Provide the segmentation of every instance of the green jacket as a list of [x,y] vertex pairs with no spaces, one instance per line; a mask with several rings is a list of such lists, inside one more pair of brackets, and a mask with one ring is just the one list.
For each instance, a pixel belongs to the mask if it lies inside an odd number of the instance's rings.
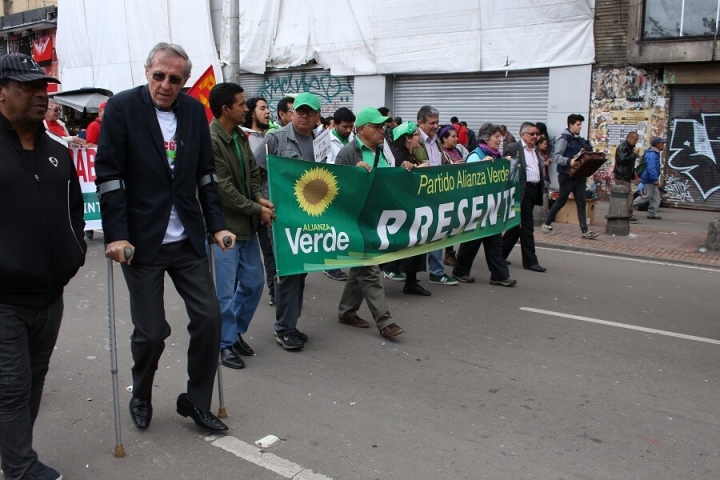
[[240,149],[242,155],[243,169],[240,163],[232,136],[227,133],[217,119],[213,119],[210,125],[210,131],[218,179],[218,185],[228,230],[237,236],[237,240],[250,240],[256,232],[262,206],[257,202],[262,197],[260,175],[256,160],[251,150],[245,133],[240,128],[236,128]]
[[[418,147],[412,151],[412,154],[419,163],[420,164],[427,163],[429,160],[429,155],[425,143],[421,140],[419,147]],[[441,144],[439,140],[436,140],[436,143],[441,154],[441,165],[451,164],[452,162],[447,155],[443,149]]]

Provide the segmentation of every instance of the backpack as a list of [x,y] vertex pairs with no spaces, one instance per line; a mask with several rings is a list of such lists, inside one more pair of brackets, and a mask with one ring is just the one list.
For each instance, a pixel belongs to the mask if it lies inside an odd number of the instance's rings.
[[634,170],[635,174],[637,177],[641,177],[647,167],[647,165],[644,159],[645,155],[643,152],[643,156],[640,159],[638,164],[637,165]]

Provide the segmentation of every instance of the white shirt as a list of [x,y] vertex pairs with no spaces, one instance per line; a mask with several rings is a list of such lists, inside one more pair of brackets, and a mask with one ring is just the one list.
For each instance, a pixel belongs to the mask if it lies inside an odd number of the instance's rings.
[[[174,174],[177,146],[176,141],[177,117],[174,111],[165,112],[156,109],[156,113],[159,125],[163,135],[164,145],[167,160],[171,170]],[[173,203],[166,232],[162,243],[165,244],[176,242],[188,238],[183,225],[174,204]]]
[[428,154],[428,162],[429,166],[437,166],[442,165],[442,154],[437,144],[437,134],[432,137],[427,136],[422,130],[418,128],[419,133],[420,131],[421,139],[424,144]]
[[532,183],[536,183],[540,182],[540,175],[538,159],[536,153],[535,149],[528,147],[522,139],[521,142],[523,147],[526,163],[526,181]]

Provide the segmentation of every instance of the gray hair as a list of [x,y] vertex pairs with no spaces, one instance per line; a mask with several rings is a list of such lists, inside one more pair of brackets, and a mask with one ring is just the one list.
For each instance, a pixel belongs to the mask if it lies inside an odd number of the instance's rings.
[[501,126],[497,124],[489,123],[484,123],[478,130],[477,138],[479,142],[485,143],[496,133],[501,131]]
[[417,116],[418,123],[423,123],[427,122],[428,118],[433,117],[439,117],[439,111],[435,108],[429,105],[424,105],[419,109]]
[[145,65],[146,69],[150,69],[157,54],[161,52],[168,55],[179,57],[185,60],[186,62],[184,74],[186,78],[190,76],[192,68],[192,63],[183,47],[179,45],[164,42],[160,42],[153,47],[148,55]]
[[527,132],[530,128],[537,127],[535,123],[529,122],[523,122],[521,125],[519,132],[522,136],[522,134]]

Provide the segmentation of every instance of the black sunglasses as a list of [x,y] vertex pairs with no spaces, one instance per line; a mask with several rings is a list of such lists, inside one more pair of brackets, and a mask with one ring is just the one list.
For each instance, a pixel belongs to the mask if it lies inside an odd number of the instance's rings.
[[157,72],[153,72],[151,75],[152,79],[158,82],[163,82],[167,77],[170,83],[174,85],[183,85],[184,79],[180,77],[172,75],[166,75],[165,73]]

